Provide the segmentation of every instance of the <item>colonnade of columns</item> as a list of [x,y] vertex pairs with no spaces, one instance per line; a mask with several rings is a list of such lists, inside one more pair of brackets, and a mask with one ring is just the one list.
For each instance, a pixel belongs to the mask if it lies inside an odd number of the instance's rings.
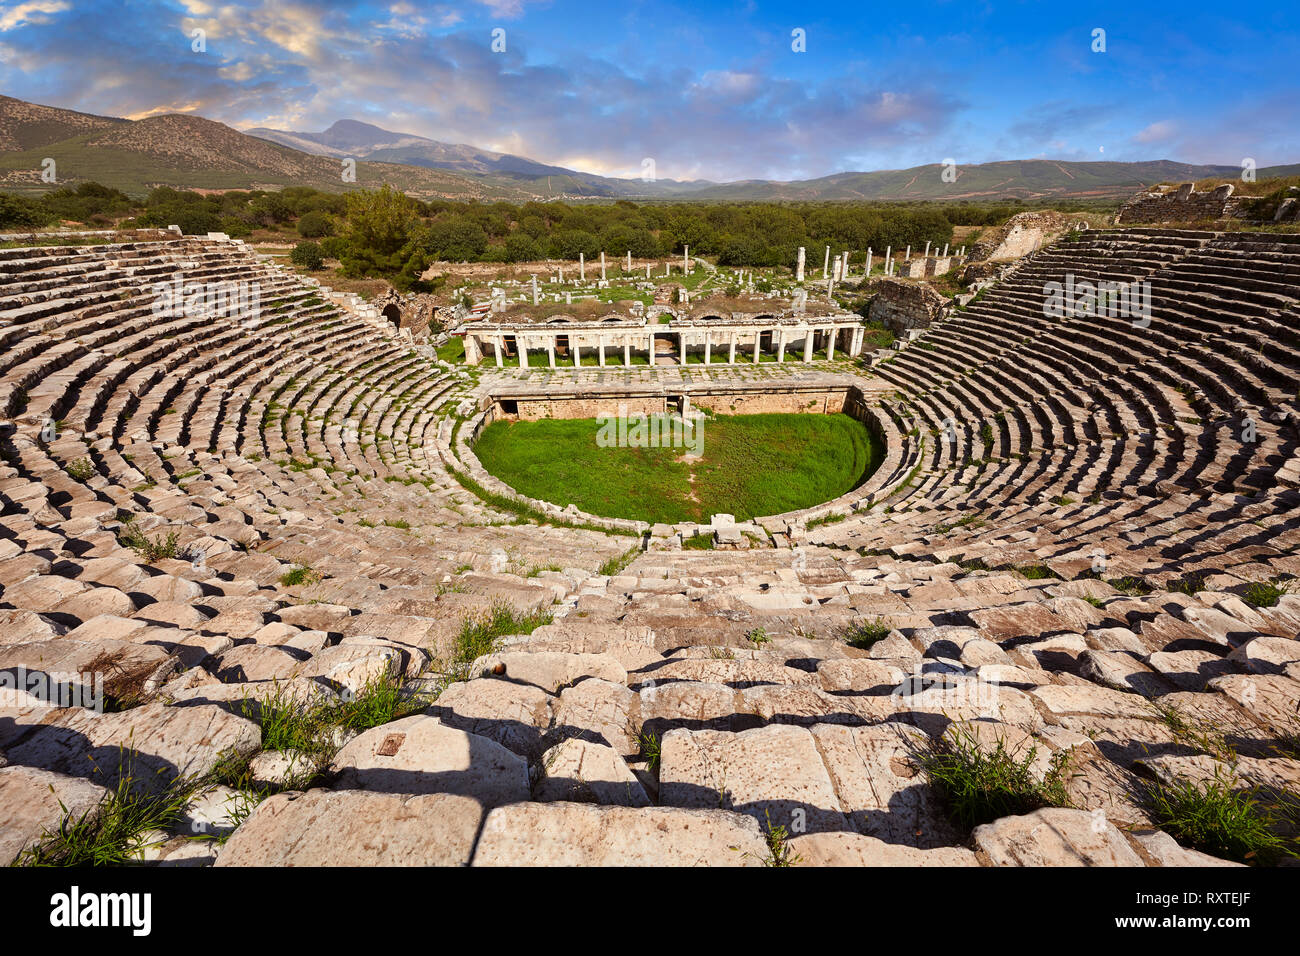
[[[828,360],[834,359],[837,345],[845,332],[849,332],[847,352],[848,358],[861,354],[866,330],[859,326],[810,326],[799,331],[782,328],[755,330],[752,349],[747,361],[754,363],[761,362],[763,334],[770,333],[778,364],[785,362],[787,345],[802,338],[803,344],[802,362],[812,362],[818,336],[822,337]],[[519,367],[528,367],[529,347],[546,351],[548,367],[556,368],[556,340],[559,335],[569,335],[574,365],[581,366],[581,347],[574,332],[556,332],[545,338],[544,334],[514,335]],[[704,330],[703,364],[736,364],[737,348],[742,334],[740,330],[729,330],[726,340],[727,354],[726,363],[715,361],[713,354],[715,332]],[[507,334],[499,333],[490,337],[496,367],[505,367]],[[596,353],[599,368],[607,365],[607,335],[597,335]],[[687,364],[687,335],[684,331],[676,330],[668,334],[678,335],[678,358],[681,365]],[[646,332],[649,364],[655,364],[657,335],[662,333]],[[623,338],[623,366],[631,366],[632,345],[626,340],[627,332],[609,334]],[[526,339],[533,339],[531,346]]]

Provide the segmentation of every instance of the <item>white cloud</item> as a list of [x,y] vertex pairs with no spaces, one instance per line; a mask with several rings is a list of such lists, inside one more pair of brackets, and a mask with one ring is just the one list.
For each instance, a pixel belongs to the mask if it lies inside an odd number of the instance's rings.
[[1153,143],[1167,141],[1173,136],[1177,129],[1176,124],[1170,121],[1159,121],[1149,125],[1137,133],[1133,138],[1136,143]]
[[43,24],[51,22],[51,15],[70,9],[71,4],[65,0],[28,0],[30,1],[13,6],[0,7],[0,32],[6,32],[27,24]]

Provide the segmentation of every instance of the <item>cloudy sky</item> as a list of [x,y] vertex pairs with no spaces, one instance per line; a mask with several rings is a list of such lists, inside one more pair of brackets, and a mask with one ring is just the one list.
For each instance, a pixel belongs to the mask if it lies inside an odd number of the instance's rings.
[[[1013,158],[1154,159],[1239,164],[1249,156],[1261,166],[1300,161],[1300,38],[1291,3],[1109,2],[1064,4],[1051,0],[857,2],[470,0],[449,3],[288,0],[21,0],[0,4],[0,92],[39,103],[134,119],[162,112],[191,112],[244,129],[259,126],[318,132],[342,117],[609,175],[640,176],[643,157],[654,157],[659,178],[807,178],[848,170],[901,168],[952,159],[961,164]],[[1095,30],[1104,30],[1105,52],[1093,52]],[[195,52],[195,30],[204,30],[206,50]]]

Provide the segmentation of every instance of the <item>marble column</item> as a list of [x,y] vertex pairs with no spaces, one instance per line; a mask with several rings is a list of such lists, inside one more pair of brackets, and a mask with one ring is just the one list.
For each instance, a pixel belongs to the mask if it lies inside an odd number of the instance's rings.
[[604,368],[606,364],[606,350],[605,341],[602,335],[598,340],[598,361],[599,367]]
[[815,329],[808,328],[805,335],[804,350],[804,356],[803,361],[807,363],[811,362],[815,336]]
[[786,333],[784,329],[780,329],[779,332],[779,340],[777,356],[777,360],[778,364],[783,363],[784,359],[784,354],[786,346]]
[[730,342],[728,364],[735,364],[735,354],[737,341],[736,332],[731,332]]
[[494,347],[495,363],[498,368],[503,367],[502,342],[501,338],[499,337],[493,341]]

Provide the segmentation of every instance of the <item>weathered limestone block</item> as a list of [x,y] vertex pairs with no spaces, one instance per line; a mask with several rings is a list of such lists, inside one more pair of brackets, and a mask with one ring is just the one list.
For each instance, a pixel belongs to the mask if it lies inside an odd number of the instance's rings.
[[316,678],[355,694],[377,681],[397,676],[403,672],[403,652],[387,645],[369,643],[341,644],[324,648],[298,667],[296,676]]
[[974,829],[972,836],[979,853],[993,866],[1143,866],[1143,861],[1127,842],[1122,833],[1101,814],[1080,810],[1049,808],[1021,816],[1006,817]]
[[479,679],[454,683],[445,690],[428,712],[448,726],[489,738],[526,759],[535,759],[543,750],[543,737],[552,724],[552,698],[541,689],[534,686],[493,679]]
[[483,815],[483,807],[473,798],[447,793],[417,795],[316,789],[305,793],[283,793],[264,800],[219,851],[215,866],[456,866],[468,864]]
[[38,842],[44,833],[58,829],[65,809],[74,819],[93,811],[108,792],[104,787],[87,780],[33,767],[16,765],[0,767],[0,848],[0,866],[7,866],[17,858],[25,848]]
[[151,789],[179,776],[197,776],[211,771],[223,754],[249,755],[260,749],[261,729],[255,722],[230,714],[219,706],[169,706],[156,702],[119,713],[100,714],[75,708],[52,711],[34,711],[13,721],[19,739],[5,747],[10,762],[88,778],[112,787],[120,774],[129,772],[138,786]]
[[641,696],[622,685],[591,678],[561,692],[559,702],[554,705],[554,733],[561,736],[575,736],[598,743],[608,744],[624,757],[636,754],[640,748],[639,737]]
[[251,644],[242,644],[220,655],[215,664],[215,675],[224,682],[239,683],[262,681],[287,681],[298,674],[305,659],[304,653],[295,653],[280,647]]
[[1079,675],[1105,687],[1125,692],[1137,693],[1145,696],[1157,696],[1173,689],[1169,680],[1149,668],[1131,654],[1121,651],[1104,651],[1089,649],[1078,655]]
[[749,816],[717,809],[692,810],[669,807],[632,808],[571,803],[528,803],[496,808],[488,814],[474,854],[473,866],[761,866],[769,853],[758,823]]
[[862,658],[852,659],[842,658],[818,661],[817,674],[821,681],[822,689],[830,693],[843,692],[862,692],[866,691],[887,692],[897,687],[906,675],[900,667],[877,660]]
[[0,644],[16,644],[31,643],[49,640],[63,636],[69,631],[68,627],[45,615],[23,610],[0,610]]
[[479,657],[471,665],[469,673],[474,677],[489,678],[496,677],[509,681],[535,686],[551,694],[556,694],[586,678],[596,678],[620,684],[627,683],[627,671],[614,657],[603,654],[573,654],[549,651],[535,651],[531,649],[527,651],[504,651]]
[[795,832],[847,829],[848,825],[832,782],[812,735],[807,729],[780,724],[739,732],[673,730],[662,739],[660,765],[660,804],[667,806],[692,807],[724,807],[751,815],[762,824],[783,825]]
[[1237,674],[1214,678],[1209,681],[1208,688],[1223,695],[1240,706],[1254,719],[1272,728],[1275,733],[1295,732],[1297,719],[1296,702],[1300,700],[1300,682],[1278,675]]
[[904,844],[919,848],[950,846],[960,842],[962,836],[948,821],[937,797],[913,760],[917,747],[918,732],[896,725],[857,727],[818,725],[811,732],[828,770],[841,807],[857,831],[891,844]]
[[542,777],[533,789],[533,799],[544,802],[561,801],[639,807],[650,806],[650,801],[643,787],[620,754],[612,747],[575,738],[571,738],[546,751],[541,760]]
[[1148,860],[1148,865],[1164,867],[1239,867],[1244,865],[1216,857],[1180,846],[1173,838],[1163,831],[1157,830],[1144,830],[1130,832],[1130,838],[1137,846],[1138,852]]
[[733,689],[719,684],[682,681],[663,685],[643,686],[639,693],[643,732],[660,736],[676,727],[722,729],[730,727],[737,712],[737,694]]
[[738,689],[759,685],[785,684],[790,685],[810,685],[818,683],[816,676],[805,671],[783,665],[773,660],[692,658],[667,660],[662,665],[644,670],[636,676],[641,685],[650,679],[662,688],[678,681],[719,684]]
[[[77,689],[78,704],[92,705],[97,681],[101,683],[104,694],[109,697],[132,697],[154,690],[176,670],[179,661],[163,648],[115,640],[81,641],[64,638],[21,644],[0,644],[0,671],[11,674],[12,687],[0,687],[0,706],[19,706],[58,703],[60,692],[54,686]],[[32,680],[40,681],[38,687],[33,687]]]
[[1071,685],[1053,685],[1034,687],[1027,692],[1040,702],[1053,714],[1084,714],[1097,716],[1142,719],[1152,719],[1155,713],[1149,701],[1137,693],[1128,693],[1103,687]]
[[1300,640],[1280,637],[1261,637],[1247,641],[1229,653],[1228,659],[1240,664],[1253,673],[1264,674],[1286,674],[1289,666],[1300,664]]
[[352,739],[336,755],[330,769],[338,774],[336,789],[357,789],[409,794],[450,793],[473,797],[488,807],[529,798],[527,762],[493,740],[450,727],[427,715],[414,715],[370,729]]
[[797,866],[853,867],[976,867],[978,863],[974,851],[961,847],[942,847],[926,849],[883,841],[874,837],[852,832],[822,832],[795,836],[787,842]]

